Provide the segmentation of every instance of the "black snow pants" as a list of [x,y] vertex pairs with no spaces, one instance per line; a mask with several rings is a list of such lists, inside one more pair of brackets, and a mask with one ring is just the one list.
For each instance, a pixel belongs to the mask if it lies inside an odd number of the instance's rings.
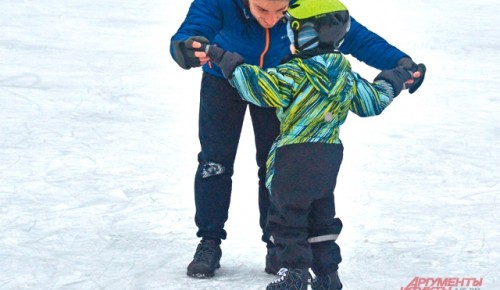
[[271,186],[271,204],[268,219],[267,229],[276,247],[276,252],[283,268],[307,268],[311,267],[316,274],[336,271],[341,260],[340,249],[335,241],[342,228],[342,223],[335,215],[334,190],[343,155],[343,144],[307,143],[287,145],[277,149],[275,159],[275,170]]

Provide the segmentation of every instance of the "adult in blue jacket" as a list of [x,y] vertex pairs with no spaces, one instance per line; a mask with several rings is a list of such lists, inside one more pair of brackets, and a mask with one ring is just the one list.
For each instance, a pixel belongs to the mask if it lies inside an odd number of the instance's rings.
[[[290,43],[287,36],[284,14],[293,1],[287,0],[194,0],[191,5],[184,21],[171,39],[170,51],[173,58],[183,69],[202,66],[203,72],[200,95],[199,120],[199,135],[201,150],[198,156],[198,166],[195,177],[195,222],[198,228],[197,235],[201,241],[187,270],[189,276],[200,278],[212,277],[216,269],[220,267],[221,250],[220,244],[227,234],[223,227],[228,218],[232,184],[233,167],[246,109],[249,108],[255,137],[257,166],[258,164],[260,225],[263,231],[262,239],[267,245],[265,272],[274,274],[279,270],[280,266],[274,253],[274,247],[265,228],[269,203],[269,193],[265,185],[267,155],[273,142],[279,133],[279,125],[274,108],[262,108],[243,101],[237,92],[224,77],[219,67],[211,63],[205,52],[198,48],[203,44],[214,44],[226,50],[240,54],[248,64],[258,65],[264,69],[277,66],[285,56],[290,55]],[[379,70],[390,69],[400,65],[413,72],[413,78],[408,81],[411,93],[417,89],[423,80],[425,69],[423,64],[418,65],[406,54],[390,44],[378,35],[372,32],[352,18],[351,27],[340,49],[342,53],[352,55],[356,58]]]

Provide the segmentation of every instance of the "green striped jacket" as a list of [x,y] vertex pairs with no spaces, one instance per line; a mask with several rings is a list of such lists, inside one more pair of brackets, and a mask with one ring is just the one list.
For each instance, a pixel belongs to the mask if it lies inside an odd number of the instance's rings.
[[362,117],[378,115],[392,102],[392,90],[385,81],[370,83],[352,70],[349,61],[339,53],[329,53],[306,58],[297,57],[274,68],[262,69],[254,65],[242,64],[235,69],[230,82],[236,88],[243,99],[261,107],[277,107],[277,116],[280,122],[280,134],[277,138],[269,154],[267,162],[267,174],[266,185],[269,189],[274,171],[274,157],[277,148],[282,146],[309,142],[340,143],[339,132],[339,127],[344,123],[349,110]]

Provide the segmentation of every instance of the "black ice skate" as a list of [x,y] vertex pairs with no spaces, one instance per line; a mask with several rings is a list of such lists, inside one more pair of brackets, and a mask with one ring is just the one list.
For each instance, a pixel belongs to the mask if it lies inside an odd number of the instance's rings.
[[322,275],[318,275],[312,280],[311,287],[314,290],[341,290],[343,286],[339,279],[338,272],[336,271],[331,273]]
[[307,290],[308,284],[308,280],[310,276],[307,269],[293,269],[281,268],[277,274],[279,277],[278,279],[272,282],[267,286],[266,290]]

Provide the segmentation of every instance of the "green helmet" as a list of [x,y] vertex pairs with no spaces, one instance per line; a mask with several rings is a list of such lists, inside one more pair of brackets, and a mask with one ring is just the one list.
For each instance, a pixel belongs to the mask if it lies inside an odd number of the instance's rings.
[[298,50],[303,50],[318,46],[321,48],[332,49],[338,49],[342,43],[345,36],[350,27],[350,20],[349,13],[344,4],[337,0],[296,0],[289,8],[286,14],[288,21],[288,26],[289,38]]

